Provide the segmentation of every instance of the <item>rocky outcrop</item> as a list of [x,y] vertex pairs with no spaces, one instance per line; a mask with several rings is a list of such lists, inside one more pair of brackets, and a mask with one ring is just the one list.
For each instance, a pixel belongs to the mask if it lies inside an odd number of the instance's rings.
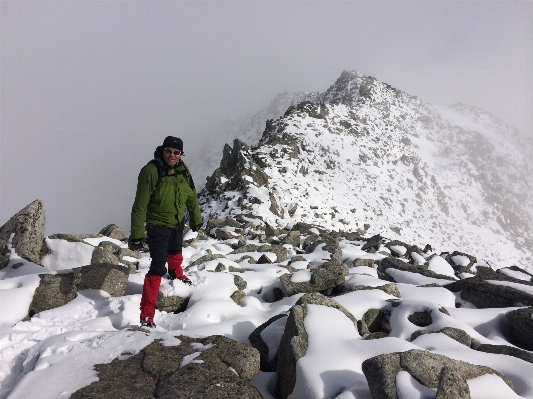
[[162,398],[187,399],[219,398],[262,399],[255,387],[249,382],[259,369],[259,354],[254,348],[222,336],[211,336],[201,339],[195,339],[179,336],[181,344],[176,346],[165,346],[156,340],[136,354],[124,360],[115,359],[111,363],[96,365],[95,368],[98,374],[98,381],[74,393],[70,398],[77,399],[93,399],[105,397],[121,399]]
[[348,273],[348,267],[335,259],[323,264],[319,267],[310,270],[295,272],[298,273],[309,273],[310,277],[308,281],[300,282],[297,279],[295,282],[295,273],[282,275],[280,278],[287,295],[291,296],[298,293],[306,293],[319,292],[331,289],[340,285],[345,282],[345,277]]
[[7,266],[9,260],[10,252],[8,244],[11,239],[11,246],[20,257],[36,264],[40,264],[42,247],[44,238],[45,220],[45,214],[43,202],[40,200],[35,200],[13,216],[0,228],[0,270]]
[[471,364],[463,361],[456,360],[424,350],[413,349],[406,352],[400,352],[381,355],[373,357],[364,361],[362,367],[370,389],[373,399],[396,399],[396,375],[401,371],[407,371],[413,378],[426,387],[437,389],[437,397],[447,398],[450,392],[457,390],[456,394],[461,396],[451,396],[469,398],[465,392],[466,380],[478,377],[487,374],[497,374],[509,387],[513,388],[511,381],[500,373],[488,367]]

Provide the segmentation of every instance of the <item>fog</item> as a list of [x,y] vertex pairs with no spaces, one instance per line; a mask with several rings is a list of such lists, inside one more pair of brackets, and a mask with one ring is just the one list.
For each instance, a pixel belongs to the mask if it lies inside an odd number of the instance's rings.
[[96,233],[108,223],[116,223],[129,232],[129,217],[139,170],[152,158],[153,152],[168,134],[184,139],[185,161],[192,169],[201,162],[199,147],[212,138],[221,122],[263,109],[281,91],[325,91],[344,70],[358,70],[433,104],[450,104],[460,102],[481,107],[533,138],[533,2],[525,1],[394,1],[289,1],[151,2],[142,1],[0,1],[0,225],[37,197],[44,201],[47,219],[46,233]]

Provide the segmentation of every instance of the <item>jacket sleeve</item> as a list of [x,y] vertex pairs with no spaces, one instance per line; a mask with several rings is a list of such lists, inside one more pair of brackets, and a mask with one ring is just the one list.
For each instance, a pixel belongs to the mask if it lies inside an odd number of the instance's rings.
[[145,224],[148,204],[152,194],[155,190],[158,177],[156,165],[148,164],[143,168],[139,174],[135,199],[131,213],[131,238],[137,239],[140,238],[144,238],[145,234]]
[[187,203],[187,208],[189,213],[190,221],[191,226],[203,224],[201,211],[198,200],[196,190],[192,187],[192,195],[188,198]]
[[199,225],[203,223],[201,211],[199,204],[195,187],[193,179],[191,173],[187,167],[187,173],[188,175],[187,179],[190,187],[192,191],[192,195],[187,199],[186,205],[189,213],[190,221],[191,226],[195,225]]

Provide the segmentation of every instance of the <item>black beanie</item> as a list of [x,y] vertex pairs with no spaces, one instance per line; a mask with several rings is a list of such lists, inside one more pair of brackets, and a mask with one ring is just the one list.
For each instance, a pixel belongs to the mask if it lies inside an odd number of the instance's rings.
[[178,149],[182,151],[183,153],[183,141],[179,138],[178,138],[171,136],[167,136],[164,140],[163,144],[163,148],[170,147]]

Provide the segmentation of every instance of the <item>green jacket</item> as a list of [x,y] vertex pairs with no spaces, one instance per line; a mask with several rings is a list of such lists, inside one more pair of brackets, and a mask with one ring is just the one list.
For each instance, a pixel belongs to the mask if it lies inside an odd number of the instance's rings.
[[163,147],[158,147],[154,154],[154,159],[166,173],[158,184],[159,177],[158,168],[154,163],[149,163],[139,172],[136,195],[131,214],[131,237],[136,239],[145,237],[145,226],[156,226],[177,227],[184,217],[185,208],[189,209],[190,225],[197,225],[202,224],[202,217],[193,180],[189,170],[181,158],[176,166],[170,168],[163,159],[161,153]]

